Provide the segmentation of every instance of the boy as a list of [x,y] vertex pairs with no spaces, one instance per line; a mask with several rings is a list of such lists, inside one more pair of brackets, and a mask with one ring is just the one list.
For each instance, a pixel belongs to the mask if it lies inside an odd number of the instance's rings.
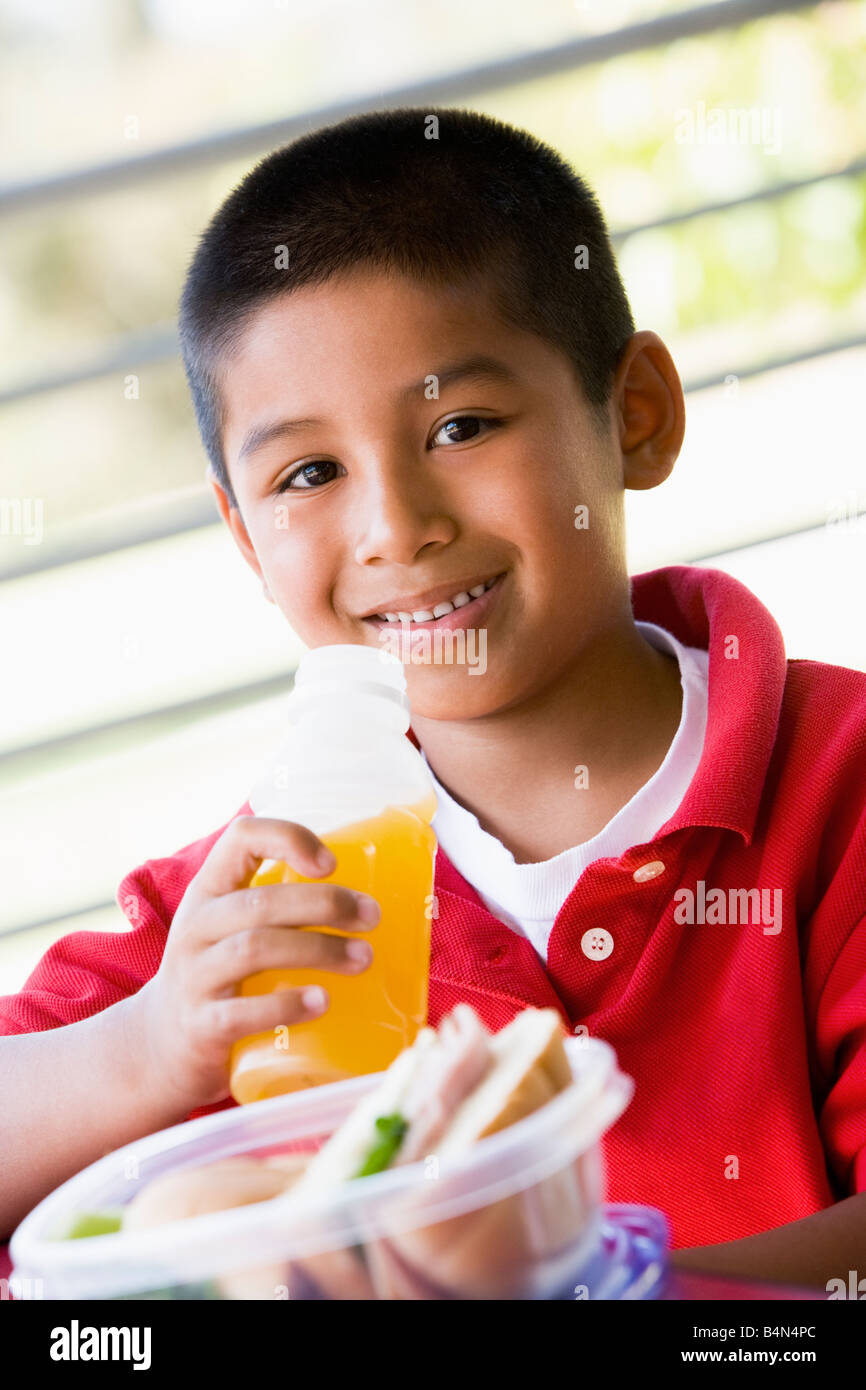
[[[226,201],[202,237],[185,285],[180,322],[184,357],[219,511],[266,593],[306,645],[366,643],[437,621],[454,606],[487,638],[484,673],[455,664],[406,664],[413,737],[436,779],[438,851],[430,985],[430,1023],[463,998],[496,1030],[527,1005],[557,1007],[567,1030],[605,1037],[637,1084],[633,1102],[605,1140],[609,1200],[656,1204],[670,1218],[676,1264],[821,1286],[866,1262],[866,675],[785,655],[777,624],[748,589],[721,571],[674,565],[629,579],[625,564],[623,489],[657,487],[672,470],[685,432],[682,386],[663,342],[635,328],[596,200],[560,158],[528,135],[474,113],[410,109],[357,118],[307,136],[261,162]],[[245,888],[261,858],[284,858],[308,876],[328,876],[314,834],[286,821],[250,818],[247,802],[225,828],[128,874],[117,893],[134,930],[118,935],[72,934],[49,950],[19,994],[0,1001],[1,1045],[7,1181],[0,1218],[7,1232],[48,1190],[100,1154],[153,1130],[228,1104],[227,1051],[236,1038],[315,1015],[328,1005],[320,990],[238,999],[233,987],[252,971],[279,966],[362,972],[375,948],[375,926],[353,893],[324,883]],[[350,929],[345,939],[290,930],[308,922]]]

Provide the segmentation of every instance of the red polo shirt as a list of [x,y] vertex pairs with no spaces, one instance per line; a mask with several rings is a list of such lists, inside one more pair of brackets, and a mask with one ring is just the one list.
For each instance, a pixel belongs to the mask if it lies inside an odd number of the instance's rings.
[[[786,661],[781,633],[769,612],[746,587],[720,570],[674,565],[632,578],[633,613],[709,653],[708,725],[701,763],[678,810],[651,841],[591,863],[579,877],[553,923],[546,968],[531,944],[493,916],[439,848],[436,865],[429,1010],[432,1025],[460,999],[469,1002],[495,1031],[527,1005],[556,1007],[569,1031],[581,1026],[615,1046],[621,1067],[636,1080],[635,1098],[604,1140],[609,1200],[657,1205],[671,1220],[674,1248],[735,1239],[804,1217],[866,1187],[866,673],[808,660]],[[169,857],[149,860],[124,878],[116,896],[133,929],[122,933],[74,932],[48,949],[19,994],[0,999],[0,1034],[49,1029],[85,1018],[137,991],[157,970],[174,913],[190,880],[226,826]],[[601,958],[588,949],[588,930],[607,930],[614,948]]]

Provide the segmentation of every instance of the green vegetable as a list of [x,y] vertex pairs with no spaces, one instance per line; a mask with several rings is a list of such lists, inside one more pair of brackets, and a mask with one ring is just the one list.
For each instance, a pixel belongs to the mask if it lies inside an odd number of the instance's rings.
[[225,1300],[215,1280],[200,1281],[129,1294],[115,1295],[111,1301],[176,1300]]
[[72,1218],[67,1228],[59,1238],[64,1239],[73,1239],[89,1237],[117,1232],[121,1230],[123,1213],[121,1208],[79,1213]]
[[361,1167],[353,1176],[356,1178],[375,1174],[387,1168],[398,1150],[408,1128],[408,1123],[405,1118],[397,1113],[377,1118],[375,1124],[378,1135]]

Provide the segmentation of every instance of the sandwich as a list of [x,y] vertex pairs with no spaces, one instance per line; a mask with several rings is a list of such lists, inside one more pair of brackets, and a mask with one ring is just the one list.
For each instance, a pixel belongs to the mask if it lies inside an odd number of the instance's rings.
[[309,1155],[287,1154],[260,1159],[250,1156],[238,1156],[168,1172],[146,1183],[122,1211],[122,1230],[139,1230],[238,1206],[269,1200],[288,1190],[301,1175],[309,1161]]
[[320,1197],[343,1188],[365,1196],[364,1179],[393,1169],[412,1168],[411,1179],[402,1191],[377,1203],[377,1232],[357,1245],[221,1273],[215,1281],[219,1296],[238,1299],[469,1299],[522,1297],[535,1272],[554,1265],[575,1248],[599,1199],[594,1168],[581,1157],[519,1191],[443,1218],[434,1209],[449,1171],[479,1143],[531,1115],[573,1083],[560,1017],[554,1009],[524,1009],[501,1031],[492,1035],[471,1007],[461,1002],[434,1028],[425,1026],[316,1153],[272,1152],[267,1156],[240,1155],[167,1173],[148,1182],[122,1212],[122,1229],[137,1230],[242,1205],[269,1202],[284,1233],[301,1228],[307,1238],[333,1239],[325,1205],[317,1217]]
[[482,1298],[518,1296],[530,1270],[574,1245],[586,1222],[588,1202],[574,1163],[521,1191],[444,1220],[423,1219],[438,1198],[437,1176],[478,1143],[534,1113],[572,1083],[572,1072],[563,1044],[562,1022],[556,1010],[527,1008],[500,1032],[491,1035],[471,1007],[460,1003],[441,1022],[438,1032],[427,1026],[383,1075],[378,1087],[364,1097],[306,1167],[285,1198],[283,1218],[289,1227],[291,1212],[302,1213],[319,1194],[358,1181],[373,1174],[416,1164],[417,1178],[387,1208],[387,1233],[357,1246],[293,1261],[289,1277],[290,1296],[361,1299]]
[[[149,1181],[122,1211],[114,1229],[136,1231],[246,1205],[270,1201],[291,1189],[310,1161],[312,1155],[294,1152],[279,1152],[263,1157],[241,1155],[170,1171]],[[227,1270],[212,1283],[215,1297],[231,1299],[270,1299],[284,1296],[285,1266],[283,1262]]]

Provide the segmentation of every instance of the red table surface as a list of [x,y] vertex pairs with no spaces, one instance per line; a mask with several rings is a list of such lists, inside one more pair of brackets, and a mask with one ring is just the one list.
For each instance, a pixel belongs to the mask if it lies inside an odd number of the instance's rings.
[[[765,1283],[747,1282],[689,1271],[671,1271],[662,1298],[669,1301],[701,1300],[706,1301],[735,1300],[826,1300],[826,1294],[818,1289],[804,1289]],[[0,1279],[10,1277],[12,1270],[7,1244],[0,1244]]]

